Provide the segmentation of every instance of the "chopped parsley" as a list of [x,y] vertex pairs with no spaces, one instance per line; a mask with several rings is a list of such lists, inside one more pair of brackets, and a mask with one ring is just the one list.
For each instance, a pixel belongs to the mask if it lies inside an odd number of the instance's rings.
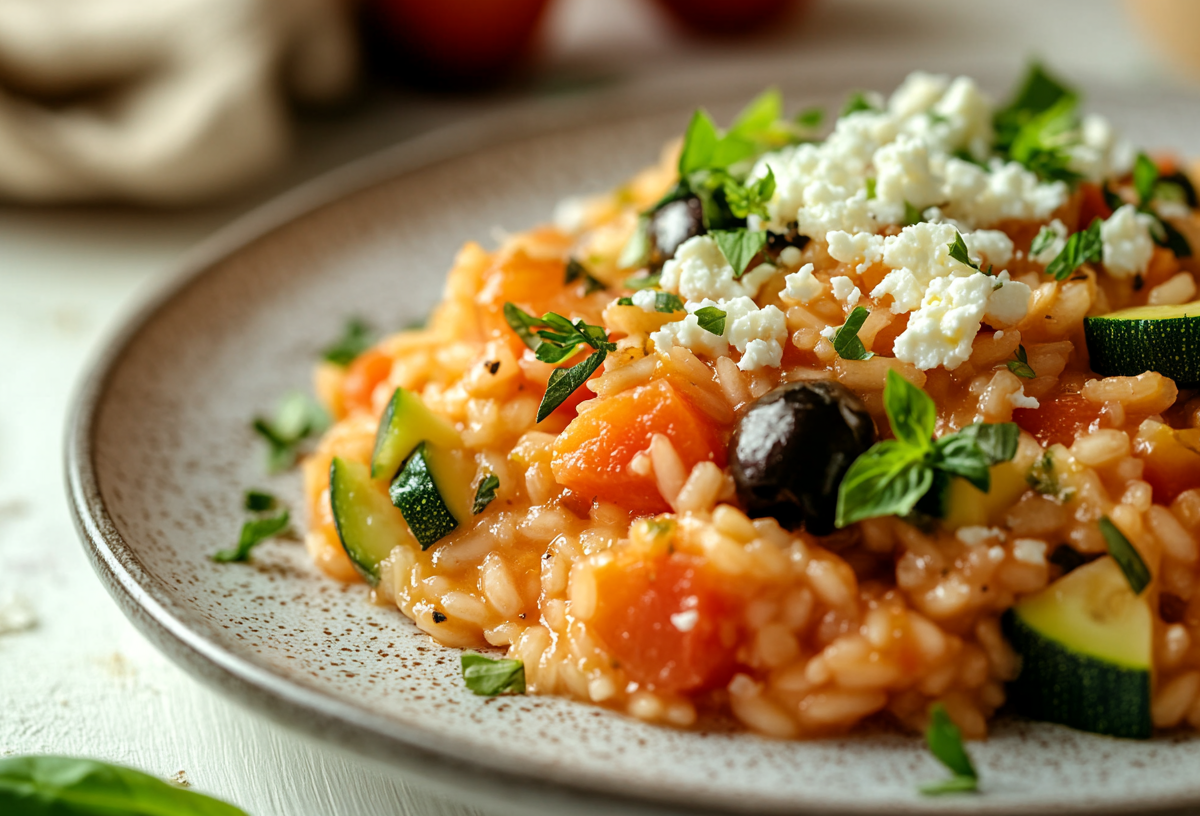
[[272,494],[255,489],[250,489],[245,492],[244,497],[244,507],[246,511],[253,512],[261,512],[273,510],[277,504],[277,500]]
[[935,475],[941,482],[952,475],[964,478],[985,494],[990,488],[990,467],[1012,459],[1016,452],[1019,430],[1014,423],[990,424],[977,423],[935,440],[936,408],[932,398],[890,369],[883,395],[885,410],[895,438],[876,443],[852,463],[839,488],[835,525],[840,528],[864,519],[890,515],[907,516],[935,485]]
[[472,515],[479,515],[496,497],[496,493],[500,483],[498,477],[493,473],[488,473],[480,482],[477,489],[472,509]]
[[739,279],[746,271],[752,261],[765,248],[767,241],[766,231],[752,231],[742,228],[734,230],[712,230],[710,234],[729,262],[734,271],[734,279]]
[[930,710],[930,721],[926,731],[926,742],[932,754],[951,771],[952,776],[942,781],[921,786],[921,793],[928,795],[976,791],[978,784],[978,775],[964,747],[960,730],[952,721],[943,704],[935,703]]
[[1021,378],[1032,379],[1037,376],[1028,362],[1027,353],[1023,345],[1019,345],[1015,354],[1015,360],[1009,361],[1005,364],[1009,371]]
[[706,331],[715,335],[720,336],[724,334],[727,315],[726,312],[716,307],[702,307],[694,313],[697,318],[698,325]]
[[1108,552],[1119,565],[1135,595],[1140,595],[1150,582],[1151,574],[1140,554],[1128,539],[1106,515],[1099,520],[1100,530],[1105,540]]
[[326,361],[345,368],[372,345],[375,332],[365,321],[357,317],[351,317],[346,323],[339,339],[322,351],[322,358]]
[[287,529],[291,518],[287,509],[283,509],[276,515],[251,519],[243,523],[236,547],[219,550],[211,556],[212,560],[220,563],[245,562],[249,560],[251,552],[257,545]]
[[1046,267],[1045,272],[1059,281],[1067,280],[1083,263],[1101,261],[1103,246],[1101,235],[1101,221],[1097,216],[1086,229],[1072,234],[1067,240],[1062,250]]
[[873,357],[874,353],[867,350],[857,334],[870,313],[865,307],[857,306],[851,313],[844,324],[834,333],[832,341],[835,350],[841,358],[849,360],[866,360]]
[[1065,488],[1061,485],[1056,472],[1053,454],[1048,451],[1032,465],[1026,475],[1026,481],[1036,492],[1054,497],[1061,502],[1069,502],[1075,492],[1072,488]]
[[727,206],[732,214],[738,218],[745,219],[751,214],[767,218],[767,204],[773,196],[776,188],[776,180],[772,169],[768,168],[767,175],[761,178],[740,183],[730,176],[725,176],[721,182]]
[[280,403],[273,418],[255,417],[251,427],[268,443],[268,470],[273,473],[288,469],[294,465],[305,440],[325,430],[329,424],[329,418],[323,409],[310,398],[297,391],[286,396]]
[[1013,100],[1005,107],[995,112],[993,122],[996,135],[994,150],[1002,157],[1020,163],[1045,180],[1077,181],[1081,177],[1071,169],[1071,150],[1079,141],[1078,94],[1047,73],[1040,64],[1034,63]]
[[494,696],[507,693],[524,694],[526,689],[524,666],[522,661],[513,659],[493,659],[477,653],[466,653],[461,656],[461,669],[464,682],[467,688],[478,696]]
[[568,260],[565,270],[564,283],[568,285],[579,280],[584,280],[584,296],[589,295],[597,291],[602,291],[607,288],[604,283],[600,281],[590,274],[584,265],[573,258]]

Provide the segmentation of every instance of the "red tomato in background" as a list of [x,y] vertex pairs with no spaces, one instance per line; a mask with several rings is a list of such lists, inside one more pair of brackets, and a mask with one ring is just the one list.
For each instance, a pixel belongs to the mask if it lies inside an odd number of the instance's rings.
[[798,5],[807,5],[808,0],[722,0],[659,0],[660,5],[667,9],[674,18],[689,28],[707,34],[738,34],[758,29],[778,20],[792,7]]
[[530,43],[549,0],[367,0],[364,23],[370,50],[391,70],[396,70],[424,85],[462,85],[485,84],[496,80],[521,57]]

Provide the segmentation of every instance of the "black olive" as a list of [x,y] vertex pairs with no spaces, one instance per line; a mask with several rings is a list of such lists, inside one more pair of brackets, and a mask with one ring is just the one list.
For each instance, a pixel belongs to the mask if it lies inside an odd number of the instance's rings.
[[784,249],[790,246],[802,250],[810,242],[810,238],[799,233],[796,225],[792,224],[786,233],[776,233],[768,231],[767,236],[768,240],[767,245],[768,252],[776,256]]
[[679,246],[690,238],[705,233],[701,200],[696,195],[686,195],[663,205],[650,216],[648,227],[648,233],[652,246],[651,264],[656,267],[673,257]]
[[874,443],[877,434],[873,421],[862,402],[843,385],[830,381],[789,383],[774,390],[750,406],[740,418],[730,443],[730,466],[741,503],[751,517],[772,516],[789,529],[802,524],[811,534],[826,535],[833,531],[838,488],[851,463]]

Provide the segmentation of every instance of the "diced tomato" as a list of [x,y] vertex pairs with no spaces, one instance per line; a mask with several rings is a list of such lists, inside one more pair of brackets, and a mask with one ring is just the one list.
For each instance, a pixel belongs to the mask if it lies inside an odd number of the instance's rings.
[[588,626],[633,681],[664,693],[693,692],[719,687],[731,676],[735,663],[738,599],[722,591],[720,579],[710,573],[699,558],[678,553],[647,560],[614,561],[596,570],[597,606]]
[[1013,421],[1032,435],[1044,446],[1055,444],[1072,445],[1077,434],[1090,428],[1100,418],[1101,406],[1086,399],[1079,393],[1061,393],[1051,398],[1042,398],[1040,407],[1035,409],[1027,408],[1013,410]]
[[1173,430],[1170,426],[1147,422],[1139,432],[1135,444],[1135,452],[1143,461],[1145,465],[1143,478],[1153,487],[1155,502],[1166,505],[1185,490],[1200,487],[1200,429]]
[[638,452],[647,451],[655,434],[662,434],[669,439],[687,471],[700,461],[712,461],[722,468],[725,463],[725,445],[720,432],[711,419],[694,407],[666,381],[659,380],[606,399],[573,420],[556,440],[553,448],[552,467],[556,479],[560,484],[586,496],[600,498],[639,513],[659,513],[671,509],[659,493],[653,473],[639,475],[628,467]]
[[378,350],[373,349],[365,352],[355,359],[348,367],[343,385],[343,404],[348,413],[358,410],[370,410],[372,406],[372,396],[376,387],[390,375],[393,362],[392,358]]
[[1105,201],[1101,187],[1093,183],[1082,183],[1080,187],[1081,201],[1078,229],[1083,229],[1090,225],[1094,218],[1108,219],[1112,214],[1112,210]]

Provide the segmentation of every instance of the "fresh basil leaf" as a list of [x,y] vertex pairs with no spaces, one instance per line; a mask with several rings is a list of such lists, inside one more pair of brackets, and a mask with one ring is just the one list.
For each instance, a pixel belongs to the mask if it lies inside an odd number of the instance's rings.
[[1098,523],[1110,554],[1120,567],[1135,595],[1140,595],[1151,581],[1151,574],[1146,564],[1134,546],[1107,516],[1102,516]]
[[473,515],[479,515],[496,497],[496,492],[500,483],[498,478],[494,473],[489,473],[479,482],[472,509]]
[[1072,234],[1067,240],[1062,250],[1046,267],[1045,273],[1060,281],[1066,280],[1072,274],[1084,263],[1101,261],[1103,246],[1101,235],[1101,219],[1095,218],[1087,229]]
[[1023,345],[1019,345],[1015,355],[1016,359],[1006,363],[1007,369],[1019,377],[1028,379],[1032,379],[1037,376],[1028,362],[1027,353]]
[[735,279],[739,279],[744,274],[752,260],[765,248],[767,241],[767,235],[765,231],[751,231],[743,228],[735,230],[713,230],[709,233],[723,253],[733,269]]
[[906,200],[904,203],[904,213],[902,226],[911,226],[920,223],[924,221],[924,215],[922,210],[916,207]]
[[1015,457],[1019,441],[1020,429],[1014,422],[1006,423],[974,423],[963,428],[956,435],[971,439],[977,445],[987,464],[991,466],[1010,461]]
[[565,270],[565,284],[569,284],[578,280],[584,280],[584,296],[589,295],[597,291],[602,291],[606,289],[606,285],[590,274],[582,263],[573,258],[568,260]]
[[847,318],[845,323],[834,333],[832,344],[840,358],[850,360],[866,360],[873,357],[874,353],[867,350],[857,334],[870,313],[865,307],[857,306]]
[[354,317],[346,322],[341,337],[322,351],[322,358],[326,361],[345,368],[372,345],[374,333],[370,326],[360,318]]
[[928,794],[935,794],[959,791],[972,791],[977,789],[978,774],[964,747],[960,729],[952,721],[943,704],[935,703],[930,709],[930,721],[926,731],[926,742],[932,754],[953,773],[953,777],[949,780],[921,788],[922,792]]
[[720,336],[724,335],[727,313],[716,307],[703,307],[694,312],[699,327],[715,335]]
[[936,425],[936,407],[933,400],[919,388],[909,382],[890,368],[887,373],[884,394],[884,405],[892,431],[899,441],[921,452],[929,451],[933,444],[933,436]]
[[996,111],[993,122],[996,135],[994,150],[1002,156],[1007,156],[1022,129],[1037,116],[1051,109],[1065,99],[1076,99],[1075,92],[1046,72],[1040,64],[1032,63],[1019,89],[1007,106]]
[[533,349],[538,360],[549,363],[558,363],[573,355],[579,346],[586,345],[598,350],[612,351],[616,346],[610,342],[603,327],[588,324],[581,319],[573,323],[558,313],[549,312],[537,319],[511,303],[505,303],[504,314],[507,322],[529,348]]
[[661,278],[661,274],[657,273],[640,276],[631,276],[623,281],[623,285],[627,288],[635,291],[639,290],[656,288],[660,286]]
[[1157,166],[1149,156],[1143,152],[1138,152],[1133,170],[1133,182],[1140,206],[1147,206],[1153,198],[1155,186],[1159,178],[1159,174]]
[[945,436],[936,441],[930,462],[931,466],[946,473],[964,478],[982,492],[987,493],[990,489],[990,473],[988,461],[975,440],[970,436],[959,433]]
[[461,656],[461,669],[464,682],[467,688],[478,696],[494,696],[507,693],[524,694],[526,689],[524,666],[522,661],[513,659],[493,659],[477,653],[466,653]]
[[683,311],[685,310],[684,302],[679,296],[672,293],[659,291],[655,293],[655,311],[665,313],[671,313]]
[[508,324],[529,349],[536,351],[542,342],[534,333],[534,329],[539,323],[538,319],[511,303],[506,302],[503,307],[503,312],[505,319]]
[[273,510],[277,504],[277,500],[272,494],[255,489],[248,489],[244,495],[244,507],[246,511],[253,512],[263,512]]
[[617,306],[631,306],[635,305],[631,297],[622,297],[617,300]]
[[793,121],[802,128],[813,130],[819,128],[823,122],[825,117],[825,110],[820,107],[810,107],[802,111],[795,116]]
[[547,384],[547,389],[539,406],[536,421],[540,423],[558,407],[594,373],[604,361],[608,353],[608,349],[601,349],[569,369],[555,369],[551,374]]
[[212,555],[212,560],[220,563],[248,561],[254,547],[286,529],[290,520],[289,513],[285,508],[278,515],[246,521],[241,528],[238,544],[235,548],[222,549]]
[[866,200],[873,200],[877,198],[877,179],[874,177],[869,177],[865,179]]
[[248,816],[242,809],[197,792],[179,787],[139,771],[95,760],[60,756],[41,755],[37,756],[19,756],[0,759],[0,811],[11,816],[135,816]]
[[783,102],[781,92],[776,88],[768,88],[752,100],[739,114],[729,129],[727,135],[753,141],[761,139],[783,115]]
[[979,265],[971,260],[968,249],[961,234],[956,230],[955,240],[948,244],[949,256],[953,259],[973,269],[978,270],[980,269]]
[[745,219],[751,214],[766,218],[768,214],[767,206],[774,194],[776,187],[776,180],[772,169],[768,168],[767,176],[742,184],[729,175],[722,184],[726,203],[732,215],[740,219]]
[[1030,255],[1039,255],[1052,245],[1058,237],[1058,233],[1054,230],[1047,226],[1043,226],[1033,241],[1030,248]]
[[708,168],[711,164],[720,138],[715,123],[704,109],[696,109],[686,131],[678,165],[679,176],[683,178],[696,171]]
[[871,102],[866,93],[861,91],[855,91],[849,97],[843,107],[840,115],[844,117],[854,113],[865,111],[878,112],[879,108]]
[[909,514],[933,484],[934,471],[925,464],[925,451],[896,440],[887,440],[875,444],[852,463],[839,487],[835,523],[838,528],[869,518],[892,515],[903,516]]
[[268,470],[273,473],[285,470],[294,464],[304,441],[326,429],[330,423],[329,417],[322,408],[309,397],[299,392],[287,394],[279,404],[273,418],[255,417],[251,427],[268,443]]

